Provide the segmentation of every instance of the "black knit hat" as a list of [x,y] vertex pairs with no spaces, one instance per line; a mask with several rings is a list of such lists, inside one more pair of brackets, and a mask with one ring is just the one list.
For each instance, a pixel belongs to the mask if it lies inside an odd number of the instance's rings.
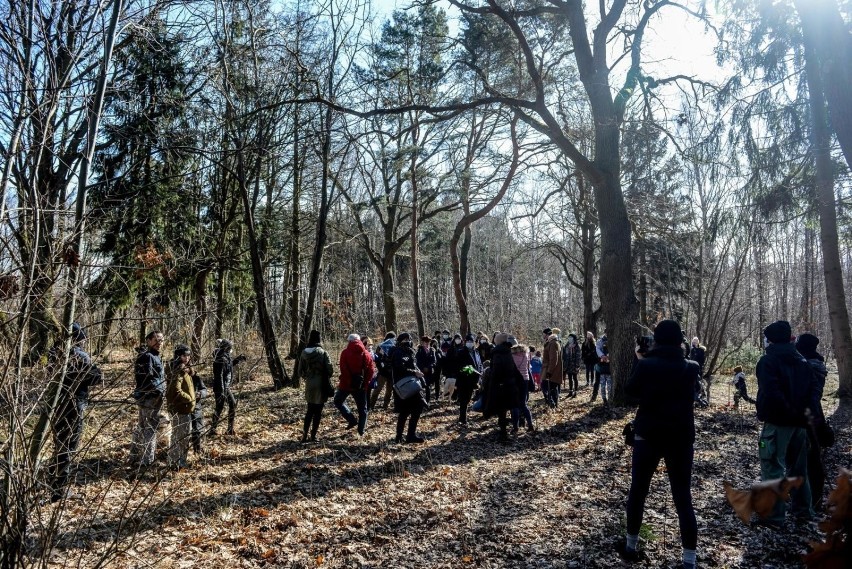
[[174,358],[176,359],[183,355],[191,355],[191,349],[187,346],[183,344],[177,344],[174,349]]
[[552,329],[548,327],[549,328],[546,328],[541,332],[545,335],[551,335],[552,333]]
[[809,333],[805,333],[797,336],[796,347],[800,353],[807,353],[814,352],[820,341],[815,335]]
[[653,335],[655,343],[661,345],[679,345],[683,338],[683,333],[678,323],[673,320],[663,320],[655,326]]
[[321,344],[321,338],[319,330],[311,330],[309,334],[308,345],[314,346]]
[[403,332],[397,336],[397,342],[401,342],[410,341],[411,337],[409,333],[405,332]]
[[763,330],[764,335],[768,341],[774,344],[780,344],[789,343],[792,335],[792,331],[790,323],[787,321],[779,320],[772,323]]

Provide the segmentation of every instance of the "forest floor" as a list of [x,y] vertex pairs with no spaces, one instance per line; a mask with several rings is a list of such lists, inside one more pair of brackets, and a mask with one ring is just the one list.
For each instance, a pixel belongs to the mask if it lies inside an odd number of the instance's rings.
[[[422,417],[419,431],[428,441],[420,445],[393,444],[396,415],[382,409],[371,414],[365,437],[344,429],[345,422],[328,402],[316,444],[299,444],[305,404],[301,389],[271,390],[269,377],[257,370],[234,388],[239,402],[236,436],[209,439],[204,456],[190,455],[190,469],[171,472],[161,457],[155,468],[140,476],[126,464],[136,408],[118,401],[131,391],[130,355],[106,369],[112,378],[87,415],[85,445],[69,499],[42,507],[34,514],[32,544],[54,534],[56,546],[40,553],[50,566],[105,567],[468,568],[606,568],[622,566],[614,546],[624,532],[624,508],[629,482],[630,449],[623,444],[621,430],[633,411],[626,409],[605,410],[599,401],[589,404],[590,388],[583,388],[576,399],[563,398],[557,411],[548,410],[537,392],[529,401],[538,429],[535,434],[522,431],[508,446],[496,442],[496,420],[477,421],[464,430],[456,425],[457,408],[443,401]],[[727,385],[718,382],[710,408],[698,410],[693,493],[699,528],[699,567],[772,568],[799,567],[809,540],[820,537],[816,530],[750,528],[738,520],[724,498],[724,479],[743,489],[760,477],[756,444],[760,428],[752,405],[739,412],[727,405]],[[677,519],[662,464],[649,494],[641,536],[649,559],[638,567],[679,567],[680,545]],[[838,443],[826,453],[831,483],[841,467],[852,468],[852,438],[849,427],[838,428]],[[835,412],[836,398],[824,400],[827,413]],[[211,397],[204,406],[208,420],[213,408]],[[825,392],[837,390],[834,375]]]

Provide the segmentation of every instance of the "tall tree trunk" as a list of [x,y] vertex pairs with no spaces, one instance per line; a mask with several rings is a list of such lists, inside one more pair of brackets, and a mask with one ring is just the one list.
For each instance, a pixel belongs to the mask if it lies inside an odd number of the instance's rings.
[[[237,172],[238,184],[243,203],[245,227],[248,239],[249,251],[252,269],[252,279],[259,330],[261,334],[269,370],[272,377],[274,389],[279,389],[289,382],[286,370],[282,364],[278,351],[276,335],[267,307],[265,273],[261,257],[261,252],[256,233],[250,193],[247,180],[244,154],[246,150],[241,138],[236,137],[235,142],[239,145],[236,150],[237,160]],[[254,174],[259,176],[259,171]]]
[[193,360],[197,362],[200,357],[203,340],[204,330],[208,316],[208,306],[207,283],[208,277],[212,269],[208,267],[198,271],[195,278],[193,289],[196,306],[196,313],[193,324],[193,334],[191,340],[191,348]]
[[412,130],[412,137],[413,147],[411,152],[410,179],[412,196],[411,231],[411,274],[413,305],[414,309],[418,336],[425,334],[426,332],[420,297],[420,286],[418,266],[419,260],[418,193],[417,164],[418,152],[417,148],[418,142],[418,128],[415,118]]
[[395,253],[386,253],[383,258],[382,281],[382,289],[384,309],[384,321],[385,331],[396,330],[397,324],[397,310],[395,296],[395,281],[394,274],[395,270],[394,265]]
[[812,117],[812,129],[811,134],[816,170],[815,182],[820,226],[820,241],[822,250],[827,303],[832,336],[839,376],[839,396],[844,407],[852,405],[852,335],[845,295],[838,239],[837,218],[834,189],[834,169],[830,151],[831,138],[822,77],[819,70],[820,61],[814,46],[806,36],[804,40],[805,67],[809,93],[809,99]]

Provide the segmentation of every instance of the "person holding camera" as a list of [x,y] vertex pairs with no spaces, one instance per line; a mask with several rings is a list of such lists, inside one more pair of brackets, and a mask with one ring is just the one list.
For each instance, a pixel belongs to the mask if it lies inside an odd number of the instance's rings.
[[[368,414],[368,401],[369,385],[375,371],[372,354],[364,347],[358,334],[352,333],[347,338],[347,347],[341,352],[339,361],[340,375],[337,392],[335,394],[333,402],[343,418],[347,420],[347,430],[358,425],[358,435],[364,435]],[[356,403],[358,415],[357,420],[344,401],[351,395]]]
[[213,386],[215,402],[215,410],[211,421],[210,436],[216,436],[216,432],[225,404],[228,404],[228,425],[226,435],[235,435],[234,425],[237,403],[231,389],[234,367],[247,359],[243,354],[233,359],[230,354],[234,344],[229,339],[218,339],[217,347],[213,354],[214,359],[213,368]]
[[696,561],[697,524],[691,498],[691,476],[693,464],[695,431],[694,422],[693,390],[694,380],[698,372],[698,364],[687,359],[680,345],[682,334],[679,324],[672,320],[663,320],[654,328],[654,347],[644,355],[637,353],[637,360],[625,387],[626,394],[638,400],[639,404],[634,421],[635,440],[633,446],[630,487],[626,508],[626,540],[619,552],[626,560],[635,561],[642,557],[638,548],[639,532],[652,478],[661,459],[665,461],[673,499],[678,516],[682,545],[683,569],[694,569]]

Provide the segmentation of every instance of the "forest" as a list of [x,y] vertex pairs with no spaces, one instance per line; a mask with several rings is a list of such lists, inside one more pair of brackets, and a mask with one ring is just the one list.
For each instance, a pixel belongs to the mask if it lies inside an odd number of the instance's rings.
[[[747,536],[723,501],[722,479],[744,488],[760,476],[754,447],[760,425],[752,411],[733,410],[728,381],[739,364],[753,381],[767,323],[786,319],[795,333],[816,334],[830,371],[823,402],[839,436],[827,462],[830,481],[849,463],[848,411],[852,408],[852,334],[848,311],[852,256],[852,6],[850,0],[417,0],[410,3],[351,0],[24,0],[0,3],[0,501],[0,566],[183,566],[183,561],[219,566],[610,567],[607,537],[622,534],[624,492],[629,459],[618,437],[630,410],[624,391],[637,337],[650,335],[657,321],[672,319],[705,347],[710,406],[695,412],[710,445],[696,450],[706,500],[700,540],[709,567],[800,567],[798,555],[763,533]],[[312,330],[319,331],[335,365],[350,333],[381,340],[387,332],[513,333],[523,344],[540,346],[542,328],[609,336],[615,407],[605,414],[572,400],[555,412],[530,401],[542,435],[519,441],[507,457],[479,432],[459,442],[446,406],[423,415],[429,444],[418,451],[393,448],[389,415],[376,413],[370,436],[356,441],[339,431],[316,449],[296,446],[305,393],[298,366]],[[210,377],[216,339],[229,338],[248,359],[235,378],[240,408],[236,438],[211,440],[196,470],[137,478],[122,470],[133,429],[133,360],[153,331],[164,332],[164,357],[185,343],[200,374]],[[51,352],[70,353],[77,323],[85,329],[86,351],[103,371],[105,387],[93,390],[74,476],[83,499],[43,504],[45,480],[69,357],[51,362]],[[656,538],[651,567],[670,561],[671,527]],[[549,484],[560,504],[522,500],[540,484]],[[554,541],[539,534],[555,520],[574,529]],[[584,492],[604,517],[581,521]],[[370,497],[369,513],[359,513],[352,491]],[[511,524],[495,513],[509,501]],[[445,537],[456,526],[469,528],[464,537]],[[724,535],[731,543],[708,553]]]

